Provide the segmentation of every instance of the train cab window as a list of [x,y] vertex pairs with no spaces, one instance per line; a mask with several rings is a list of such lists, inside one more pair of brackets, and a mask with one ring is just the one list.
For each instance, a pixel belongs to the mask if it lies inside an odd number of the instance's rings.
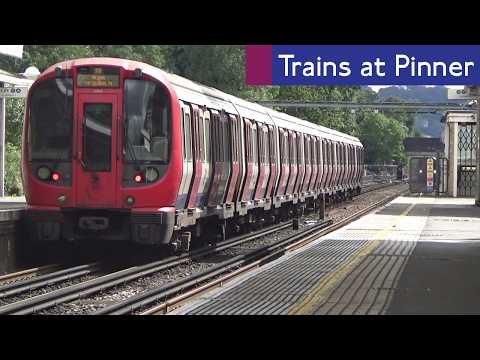
[[29,104],[29,126],[28,130],[29,146],[29,160],[44,160],[67,161],[71,160],[72,149],[73,105],[72,78],[64,78],[62,79],[51,79],[43,81],[32,88]]
[[82,160],[85,165],[85,169],[89,171],[103,172],[107,172],[111,171],[111,149],[112,127],[112,104],[108,103],[84,103],[83,137],[85,146],[82,155]]
[[125,79],[124,100],[124,110],[125,120],[127,127],[125,156],[127,161],[145,161],[168,162],[169,156],[169,149],[171,118],[170,98],[163,86],[152,81]]

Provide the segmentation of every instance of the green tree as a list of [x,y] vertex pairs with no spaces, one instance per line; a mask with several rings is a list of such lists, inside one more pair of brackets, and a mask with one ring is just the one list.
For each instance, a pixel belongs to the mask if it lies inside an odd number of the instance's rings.
[[6,131],[6,142],[16,146],[21,146],[21,137],[22,133],[25,103],[25,99],[10,98],[6,98],[6,125],[5,123]]
[[383,114],[370,112],[366,113],[360,124],[360,139],[365,147],[366,157],[366,162],[372,164],[387,164],[393,161],[403,161],[405,156],[404,154],[403,141],[406,135],[406,131],[398,121],[388,117]]
[[23,191],[21,177],[21,153],[20,146],[9,143],[6,143],[5,164],[5,194],[12,196],[19,196],[23,194]]

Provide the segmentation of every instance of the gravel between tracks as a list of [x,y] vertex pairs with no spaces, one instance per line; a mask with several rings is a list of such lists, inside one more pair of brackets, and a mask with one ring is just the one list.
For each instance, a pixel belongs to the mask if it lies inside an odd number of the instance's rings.
[[[248,252],[259,247],[274,243],[297,232],[288,228],[260,238],[220,252],[216,254],[203,257],[185,264],[134,280],[85,298],[76,300],[41,311],[37,314],[46,314],[85,315],[128,298],[134,295],[196,273],[206,270],[211,267],[234,256]],[[338,221],[351,215],[387,197],[408,189],[406,184],[399,184],[362,194],[349,201],[338,204],[327,210],[327,219]],[[310,214],[303,217],[299,224],[300,229],[310,225],[318,220],[318,214]]]
[[62,281],[56,284],[48,285],[50,286],[44,286],[34,290],[24,292],[20,294],[14,296],[10,296],[0,299],[0,306],[2,306],[16,302],[17,302],[40,295],[73,285],[90,280],[100,275],[85,275],[78,278]]

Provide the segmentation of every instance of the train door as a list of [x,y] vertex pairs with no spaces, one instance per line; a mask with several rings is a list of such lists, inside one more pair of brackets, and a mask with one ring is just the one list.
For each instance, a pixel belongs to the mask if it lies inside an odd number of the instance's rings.
[[286,191],[286,195],[292,195],[295,191],[295,185],[297,177],[298,172],[297,159],[297,146],[296,133],[289,130],[288,143],[289,150],[290,166],[290,172]]
[[327,139],[324,143],[325,147],[325,151],[324,155],[325,161],[326,174],[325,183],[325,188],[330,190],[333,171],[332,160],[332,141]]
[[210,124],[210,112],[206,109],[199,109],[200,119],[200,133],[199,135],[201,139],[201,153],[202,171],[198,197],[197,198],[197,207],[203,207],[207,205],[208,199],[208,191],[210,187],[211,177],[212,172],[211,163],[211,157]]
[[287,183],[288,185],[289,171],[290,170],[288,158],[289,160],[289,157],[288,131],[284,129],[279,129],[279,147],[281,163],[280,164],[280,174],[278,186],[277,191],[277,195],[284,195],[286,191]]
[[176,204],[177,208],[181,209],[185,208],[188,192],[192,178],[193,170],[192,143],[191,118],[190,107],[182,102],[181,103],[181,112],[182,116],[181,121],[182,136],[183,140],[182,143],[183,165],[182,179],[178,195]]
[[274,130],[275,130],[272,125],[268,125],[268,147],[269,145],[268,154],[268,161],[270,165],[270,174],[267,186],[266,198],[269,198],[273,196],[272,191],[275,185],[278,174],[277,158],[278,154],[277,153],[277,149],[275,145]]
[[338,179],[338,185],[343,188],[344,184],[345,170],[345,149],[344,144],[340,143],[338,143],[337,149],[338,149],[337,153],[338,159],[338,169],[339,174]]
[[297,181],[294,189],[294,193],[301,193],[304,180],[305,176],[305,160],[304,139],[304,135],[301,133],[297,133],[297,142],[296,140],[297,148],[297,156],[298,172]]
[[318,190],[322,190],[323,188],[323,179],[325,171],[324,170],[323,149],[323,143],[324,141],[320,138],[319,137],[317,144],[317,156],[318,172],[316,185],[315,189]]
[[79,93],[77,104],[77,130],[79,142],[77,146],[77,155],[75,185],[76,191],[76,202],[78,207],[99,207],[104,208],[120,206],[117,202],[117,193],[119,189],[121,176],[118,176],[117,169],[118,164],[117,160],[120,150],[116,151],[117,147],[117,131],[119,122],[118,95],[114,94],[83,94]]
[[229,130],[227,133],[231,140],[230,145],[230,157],[227,156],[227,158],[231,158],[231,162],[230,173],[226,172],[226,181],[228,181],[227,188],[227,192],[225,202],[230,203],[234,200],[234,196],[239,178],[244,176],[240,174],[241,160],[241,154],[240,150],[242,143],[240,135],[240,131],[239,127],[241,122],[235,115],[229,115],[225,117],[225,126],[229,126]]
[[268,129],[267,125],[262,124],[258,123],[258,162],[259,169],[258,173],[258,177],[254,199],[261,199],[265,198],[266,191],[270,173],[269,158],[268,133]]
[[312,173],[309,185],[308,186],[308,190],[310,191],[314,191],[316,190],[315,186],[318,173],[318,168],[317,147],[317,138],[314,136],[311,137],[310,148],[310,154]]
[[311,160],[311,145],[310,136],[306,135],[304,135],[304,154],[305,174],[301,192],[306,192],[309,190],[309,186],[310,180],[312,173],[312,164],[313,164]]
[[191,123],[193,146],[193,175],[188,198],[187,207],[191,209],[195,208],[197,204],[198,195],[203,171],[202,172],[203,144],[201,133],[200,122],[200,110],[197,105],[191,104]]

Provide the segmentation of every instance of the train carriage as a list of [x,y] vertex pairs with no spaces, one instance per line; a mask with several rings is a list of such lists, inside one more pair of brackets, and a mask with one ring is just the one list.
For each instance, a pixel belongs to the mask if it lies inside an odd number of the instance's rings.
[[167,245],[188,249],[190,242],[206,233],[224,238],[227,233],[298,215],[307,207],[315,209],[321,201],[347,197],[359,192],[363,166],[363,146],[356,138],[232,96],[140,62],[109,58],[91,58],[66,61],[52,66],[39,76],[29,91],[22,141],[22,174],[27,203],[26,218],[30,238],[40,243],[44,241],[81,241],[89,239],[121,240],[154,245]]

